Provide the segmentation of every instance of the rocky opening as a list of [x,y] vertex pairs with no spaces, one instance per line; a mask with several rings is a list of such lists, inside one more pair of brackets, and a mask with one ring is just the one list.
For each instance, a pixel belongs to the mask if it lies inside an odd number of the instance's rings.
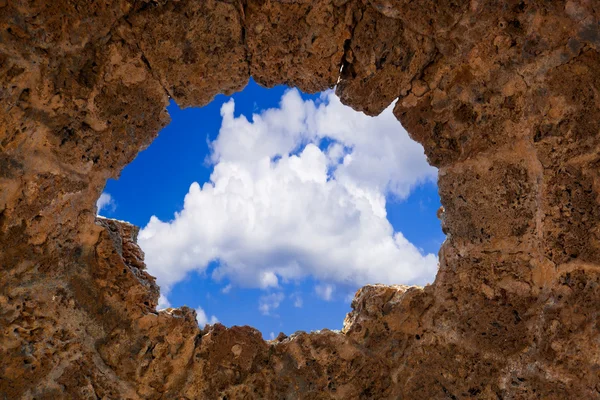
[[[372,1],[274,2],[115,1],[78,6],[65,2],[22,3],[10,1],[0,2],[1,153],[0,158],[0,308],[0,392],[7,398],[286,398],[593,398],[598,397],[598,264],[600,249],[598,204],[599,12],[594,2],[402,2]],[[169,119],[164,110],[170,96],[182,105],[204,105],[216,94],[241,90],[250,75],[266,86],[283,83],[314,92],[336,84],[340,65],[345,65],[337,90],[343,103],[375,115],[398,97],[394,113],[412,136],[423,145],[431,163],[440,168],[439,182],[448,239],[440,252],[440,271],[434,284],[425,290],[368,286],[355,298],[353,317],[344,334],[325,332],[295,337],[267,345],[252,328],[198,330],[189,309],[154,314],[158,293],[128,241],[134,231],[129,226],[94,222],[94,204],[107,178],[116,175]]]
[[231,97],[218,96],[207,107],[180,109],[172,103],[168,109],[172,123],[160,132],[157,139],[122,171],[118,180],[109,181],[97,203],[100,215],[139,225],[138,244],[145,254],[146,271],[155,277],[161,291],[158,309],[185,305],[196,309],[200,326],[217,320],[227,326],[248,324],[260,330],[265,338],[274,338],[277,334],[340,328],[356,289],[368,283],[421,285],[433,282],[437,268],[437,252],[444,238],[436,212],[440,208],[436,182],[437,170],[428,165],[421,146],[411,140],[392,113],[392,105],[375,118],[343,106],[331,90],[310,96],[290,88],[265,89],[252,82],[239,94]]

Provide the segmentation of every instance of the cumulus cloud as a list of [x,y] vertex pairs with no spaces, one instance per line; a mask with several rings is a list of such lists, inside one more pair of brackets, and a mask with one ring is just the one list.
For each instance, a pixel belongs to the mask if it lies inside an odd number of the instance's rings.
[[96,205],[97,209],[97,213],[99,214],[103,211],[114,211],[116,207],[116,203],[115,203],[113,198],[112,197],[109,193],[103,192],[97,201]]
[[272,312],[278,308],[285,297],[283,293],[279,292],[261,296],[259,299],[259,311],[264,315],[272,315]]
[[217,318],[213,315],[209,318],[207,316],[205,312],[202,307],[198,307],[195,309],[196,313],[196,318],[199,326],[202,328],[207,324],[211,324],[211,325],[216,323],[219,322]]
[[[193,182],[184,200],[184,208],[170,221],[162,221],[153,216],[139,235],[139,242],[145,253],[149,271],[156,277],[164,293],[193,270],[203,272],[213,260],[219,266],[211,273],[214,280],[226,279],[233,285],[246,287],[277,288],[283,283],[311,276],[321,282],[353,286],[374,283],[422,284],[431,281],[437,269],[437,257],[432,254],[423,254],[399,232],[395,232],[386,217],[386,195],[402,200],[420,183],[435,180],[436,170],[427,164],[422,147],[411,139],[392,114],[392,105],[378,117],[370,117],[344,106],[332,92],[327,92],[317,101],[304,101],[297,90],[289,90],[283,96],[279,107],[255,114],[250,121],[244,116],[235,117],[233,99],[221,106],[222,124],[217,139],[211,143],[211,160],[214,166],[209,182],[202,185]],[[268,313],[275,308],[266,305],[260,308]]]

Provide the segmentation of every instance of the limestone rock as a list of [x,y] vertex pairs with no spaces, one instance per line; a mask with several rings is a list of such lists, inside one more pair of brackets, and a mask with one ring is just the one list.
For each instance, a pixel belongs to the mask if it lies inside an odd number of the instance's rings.
[[[600,206],[600,9],[595,1],[479,0],[468,1],[306,0],[289,1],[183,0],[115,0],[91,2],[0,0],[0,311],[0,398],[221,399],[441,399],[445,398],[520,399],[600,398]],[[116,177],[169,121],[165,108],[171,98],[183,106],[203,106],[218,93],[240,91],[251,75],[262,85],[290,84],[312,92],[334,86],[344,102],[373,116],[394,102],[394,113],[438,169],[446,240],[439,252],[440,268],[434,283],[424,288],[372,285],[358,291],[343,331],[301,332],[266,342],[254,328],[216,325],[200,330],[191,308],[156,310],[158,287],[145,270],[142,253],[135,243],[137,229],[129,224],[96,218],[95,202],[109,177]]]

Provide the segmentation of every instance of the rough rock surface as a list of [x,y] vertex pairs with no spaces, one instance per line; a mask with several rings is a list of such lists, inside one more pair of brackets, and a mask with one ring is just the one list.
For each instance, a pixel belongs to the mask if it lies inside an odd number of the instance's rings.
[[[541,0],[289,0],[130,0],[82,1],[0,0],[0,399],[219,399],[299,399],[529,399],[600,398],[600,3],[594,0],[545,1]],[[335,86],[343,102],[374,116],[398,98],[394,112],[414,139],[422,143],[431,163],[438,167],[443,229],[449,236],[440,251],[440,269],[434,284],[422,288],[367,286],[358,292],[342,333],[324,331],[264,341],[254,328],[213,326],[200,331],[190,308],[156,311],[158,291],[153,278],[144,271],[143,255],[135,243],[136,229],[127,224],[95,218],[95,203],[108,177],[115,177],[169,120],[165,108],[171,96],[182,106],[204,106],[215,94],[239,91],[251,76],[266,86],[284,83],[312,92]]]

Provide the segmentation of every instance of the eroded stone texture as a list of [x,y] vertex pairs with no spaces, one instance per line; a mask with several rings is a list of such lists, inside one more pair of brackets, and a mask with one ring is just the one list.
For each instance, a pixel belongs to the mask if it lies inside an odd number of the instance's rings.
[[215,95],[222,93],[229,95],[244,88],[249,78],[246,47],[244,41],[244,28],[241,22],[240,4],[211,0],[207,1],[167,1],[163,6],[150,2],[127,18],[132,27],[132,36],[128,38],[141,49],[147,61],[147,66],[163,85],[170,96],[181,106],[204,105],[210,102]]
[[352,26],[352,13],[358,8],[355,1],[334,0],[312,1],[278,1],[261,0],[247,2],[243,10],[245,18],[244,22],[250,63],[250,72],[257,82],[268,87],[278,84],[284,84],[297,87],[304,91],[315,92],[333,87],[338,80],[341,60],[344,52],[344,43],[350,39]]
[[431,38],[404,28],[402,20],[383,16],[372,7],[354,13],[355,23],[352,39],[348,43],[344,57],[344,67],[341,75],[342,79],[337,88],[337,93],[343,102],[370,115],[377,115],[401,95],[405,95],[411,89],[411,81],[422,73],[423,68],[431,62],[436,55],[436,49]]
[[[386,0],[276,1],[151,1],[59,2],[0,0],[0,353],[0,398],[211,399],[223,398],[392,399],[529,399],[600,398],[599,306],[600,302],[600,123],[600,7],[595,1],[390,1]],[[297,333],[266,342],[254,328],[213,326],[200,331],[191,308],[156,311],[158,288],[145,270],[142,253],[135,243],[137,227],[96,217],[94,204],[105,183],[145,148],[168,121],[165,107],[171,97],[182,106],[205,105],[214,95],[240,90],[251,76],[266,86],[285,83],[313,92],[336,86],[343,102],[374,116],[395,101],[394,113],[439,170],[442,227],[448,236],[440,251],[440,270],[435,282],[425,288],[373,285],[358,291],[342,332]]]

